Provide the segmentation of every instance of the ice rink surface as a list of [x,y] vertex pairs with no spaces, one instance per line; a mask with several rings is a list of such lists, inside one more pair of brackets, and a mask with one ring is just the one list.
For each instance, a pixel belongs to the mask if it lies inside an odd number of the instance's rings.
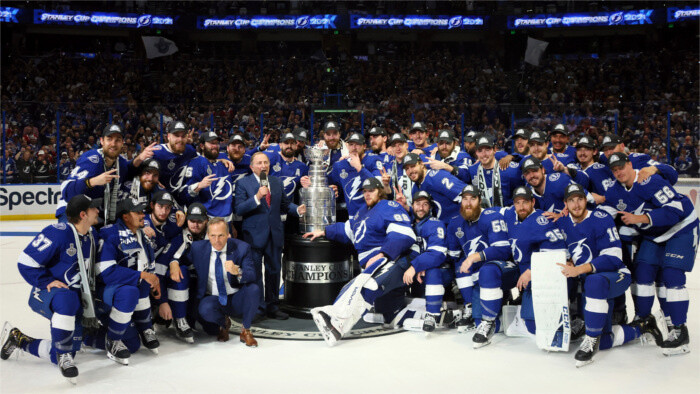
[[[159,333],[161,344],[159,356],[143,349],[131,356],[130,366],[121,366],[108,359],[104,352],[78,353],[76,360],[80,373],[76,387],[62,377],[56,366],[27,354],[0,362],[0,392],[105,393],[180,392],[303,393],[502,393],[525,392],[550,393],[697,393],[700,389],[700,275],[694,271],[688,277],[690,308],[688,322],[691,340],[691,353],[681,356],[665,357],[655,345],[641,346],[638,341],[598,353],[593,364],[577,370],[573,356],[579,344],[574,344],[568,353],[547,353],[537,349],[533,338],[507,338],[502,334],[495,334],[492,345],[476,350],[472,348],[471,334],[458,334],[455,330],[437,333],[426,338],[422,333],[408,332],[381,337],[343,341],[333,349],[323,342],[293,341],[259,339],[259,348],[246,348],[235,335],[225,344],[197,335],[195,345],[188,345],[175,339],[173,331]],[[27,303],[30,288],[17,272],[16,258],[32,238],[28,236],[0,236],[0,322],[8,320],[30,336],[49,339],[49,321],[31,311]],[[0,232],[38,231],[52,221],[24,221],[20,222],[0,222]]]

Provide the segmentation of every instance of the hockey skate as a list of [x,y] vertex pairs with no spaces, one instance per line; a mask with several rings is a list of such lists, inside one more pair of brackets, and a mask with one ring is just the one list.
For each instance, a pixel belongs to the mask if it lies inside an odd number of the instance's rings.
[[113,340],[106,336],[105,343],[105,350],[106,348],[108,358],[120,364],[125,365],[129,365],[129,360],[131,353],[121,340]]
[[573,319],[571,323],[570,342],[574,342],[582,339],[585,332],[585,324],[583,319],[577,317]]
[[331,321],[331,317],[324,309],[329,307],[319,307],[317,308],[313,308],[311,312],[314,322],[322,335],[324,339],[329,346],[334,346],[342,337],[341,333],[332,325]]
[[57,363],[60,370],[63,376],[71,383],[75,385],[77,382],[78,370],[74,363],[73,356],[69,353],[63,353],[58,355]]
[[575,355],[576,363],[576,367],[579,368],[587,365],[593,362],[593,356],[598,352],[600,341],[600,337],[593,337],[586,335],[583,340],[583,341]]
[[674,326],[672,330],[669,333],[668,339],[661,343],[662,353],[667,356],[686,354],[690,352],[689,343],[689,336],[686,323],[679,326]]
[[24,334],[17,328],[13,328],[9,322],[5,322],[2,333],[0,337],[0,343],[2,343],[2,347],[0,351],[0,359],[7,360],[18,348],[19,350],[23,344],[36,340],[33,338],[29,337]]
[[457,328],[459,333],[464,333],[472,330],[475,328],[475,324],[474,320],[472,316],[472,309],[471,304],[467,304],[462,311],[460,319],[456,323]]
[[435,315],[431,314],[427,313],[429,314],[426,314],[423,320],[422,331],[428,334],[434,331],[436,327],[436,320]]
[[[649,334],[654,340],[657,346],[661,346],[663,342],[663,338],[660,330],[657,325],[656,318],[651,313],[649,316],[635,320],[629,325],[632,327],[639,327],[641,334],[640,341],[646,335],[644,334]],[[646,343],[646,339],[641,342]]]
[[194,343],[194,333],[192,329],[187,322],[186,318],[175,319],[175,328],[177,337],[185,342],[190,344]]
[[475,333],[472,338],[473,344],[473,348],[476,349],[483,347],[491,343],[491,339],[495,332],[495,328],[496,324],[495,320],[490,320],[482,319],[482,320],[477,328]]
[[139,333],[143,346],[150,350],[155,354],[158,354],[158,349],[160,345],[155,332],[152,328],[150,328],[140,332]]

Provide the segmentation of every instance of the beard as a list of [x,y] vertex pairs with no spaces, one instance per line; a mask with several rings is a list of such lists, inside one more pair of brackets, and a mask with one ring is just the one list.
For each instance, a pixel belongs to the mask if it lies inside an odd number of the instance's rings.
[[476,208],[472,209],[468,207],[460,207],[460,213],[463,218],[468,221],[473,221],[477,220],[480,215],[481,211],[481,207],[477,206]]
[[294,157],[295,151],[293,148],[289,148],[281,150],[282,155],[286,158],[290,158]]
[[218,157],[218,150],[212,150],[204,149],[203,152],[205,157],[209,160],[213,161],[217,159]]

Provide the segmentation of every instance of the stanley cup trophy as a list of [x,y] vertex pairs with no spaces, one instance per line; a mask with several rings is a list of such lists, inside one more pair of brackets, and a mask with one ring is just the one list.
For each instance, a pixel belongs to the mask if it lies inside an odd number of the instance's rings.
[[300,220],[300,231],[303,233],[319,230],[324,230],[327,225],[335,223],[336,219],[335,200],[334,192],[327,184],[326,177],[330,150],[325,147],[321,148],[317,147],[307,147],[304,152],[310,163],[309,172],[310,186],[300,191],[301,203],[307,207],[306,212]]
[[292,316],[311,319],[310,310],[315,307],[332,304],[341,289],[352,277],[352,261],[353,251],[352,246],[339,244],[321,237],[313,241],[303,238],[302,234],[317,230],[324,230],[326,226],[336,223],[335,191],[327,185],[327,172],[330,152],[328,148],[307,147],[304,153],[311,164],[309,171],[310,186],[300,190],[300,203],[306,205],[306,212],[300,219],[300,232],[296,234],[285,234],[285,241],[283,258],[284,300],[281,307]]

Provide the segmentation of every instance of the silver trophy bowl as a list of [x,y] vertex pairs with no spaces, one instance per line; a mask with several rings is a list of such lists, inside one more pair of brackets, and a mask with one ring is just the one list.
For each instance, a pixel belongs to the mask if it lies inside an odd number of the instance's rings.
[[310,163],[309,173],[309,177],[311,184],[309,187],[301,189],[300,194],[301,203],[307,207],[306,212],[300,219],[300,231],[304,233],[319,230],[324,230],[327,225],[335,223],[336,219],[335,202],[334,191],[327,184],[327,169],[330,156],[330,149],[323,147],[307,147],[304,151],[307,159]]

